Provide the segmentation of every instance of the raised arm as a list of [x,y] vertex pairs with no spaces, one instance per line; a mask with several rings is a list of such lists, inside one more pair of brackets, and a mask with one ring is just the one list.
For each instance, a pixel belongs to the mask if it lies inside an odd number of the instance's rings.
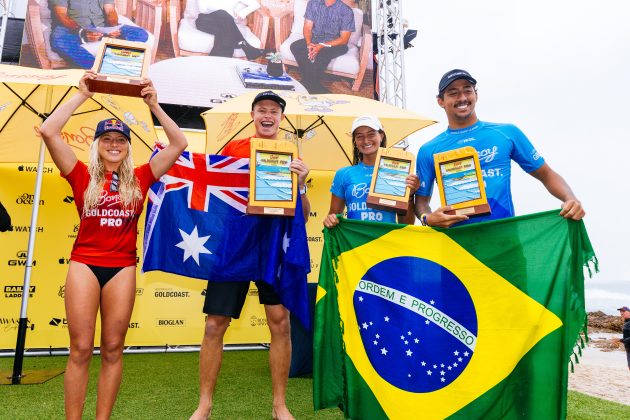
[[48,149],[55,164],[63,175],[68,175],[72,170],[76,164],[77,158],[73,150],[62,137],[61,132],[63,128],[74,112],[78,108],[87,100],[94,95],[87,88],[86,80],[95,78],[96,74],[88,70],[80,80],[78,92],[67,101],[60,106],[45,120],[40,129],[40,133]]
[[159,178],[168,171],[188,145],[187,140],[184,134],[174,121],[167,115],[158,103],[157,92],[150,78],[142,81],[147,85],[141,92],[143,99],[153,114],[158,120],[164,131],[168,139],[169,143],[166,147],[151,159],[150,164],[152,172],[156,179]]
[[580,202],[572,191],[570,187],[565,180],[546,163],[529,174],[541,181],[547,190],[555,197],[563,202],[560,215],[565,218],[575,220],[583,219],[585,212]]

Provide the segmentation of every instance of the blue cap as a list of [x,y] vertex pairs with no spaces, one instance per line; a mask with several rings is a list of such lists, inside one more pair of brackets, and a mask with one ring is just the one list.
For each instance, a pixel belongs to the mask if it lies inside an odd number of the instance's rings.
[[103,120],[98,123],[94,136],[94,138],[97,138],[104,134],[108,132],[118,132],[122,134],[126,137],[129,142],[131,141],[130,134],[130,130],[129,126],[122,121],[118,119],[114,118]]
[[439,83],[439,88],[438,93],[439,91],[440,96],[446,88],[452,83],[457,80],[462,79],[466,80],[472,84],[472,85],[476,85],[477,82],[467,71],[459,69],[453,69],[443,75]]
[[629,306],[623,306],[619,308],[616,310],[621,311],[629,311],[630,313],[630,308],[627,307]]

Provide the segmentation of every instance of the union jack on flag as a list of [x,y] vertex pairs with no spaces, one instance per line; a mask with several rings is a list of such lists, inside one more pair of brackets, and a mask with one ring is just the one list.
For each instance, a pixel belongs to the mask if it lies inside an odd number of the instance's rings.
[[[214,281],[264,281],[272,285],[279,294],[283,304],[300,319],[305,326],[310,326],[306,282],[306,276],[310,270],[310,264],[304,219],[299,199],[294,218],[245,215],[249,189],[249,159],[184,152],[170,170],[155,183],[149,191],[144,240],[143,271],[159,270],[184,276]],[[159,146],[154,153],[159,152]]]

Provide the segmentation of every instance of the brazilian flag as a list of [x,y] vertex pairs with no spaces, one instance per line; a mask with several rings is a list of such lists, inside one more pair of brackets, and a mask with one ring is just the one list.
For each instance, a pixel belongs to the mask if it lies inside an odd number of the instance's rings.
[[445,229],[367,222],[343,219],[338,226],[324,232],[325,241],[316,304],[314,342],[314,409],[339,406],[349,419],[444,419],[497,419],[502,418],[557,419],[566,417],[568,366],[585,319],[584,290],[584,270],[592,262],[597,271],[597,262],[583,223],[562,219],[555,211]]

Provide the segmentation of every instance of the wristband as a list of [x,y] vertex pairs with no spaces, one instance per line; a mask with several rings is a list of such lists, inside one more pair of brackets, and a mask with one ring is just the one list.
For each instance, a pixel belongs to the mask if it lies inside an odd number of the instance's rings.
[[328,44],[320,42],[319,45],[321,45],[321,46],[329,48],[332,47],[330,44]]
[[305,183],[304,185],[303,185],[299,187],[299,191],[300,195],[302,195],[306,194],[308,188],[307,187]]
[[422,226],[428,226],[427,219],[427,213],[422,213],[420,216],[420,221]]

